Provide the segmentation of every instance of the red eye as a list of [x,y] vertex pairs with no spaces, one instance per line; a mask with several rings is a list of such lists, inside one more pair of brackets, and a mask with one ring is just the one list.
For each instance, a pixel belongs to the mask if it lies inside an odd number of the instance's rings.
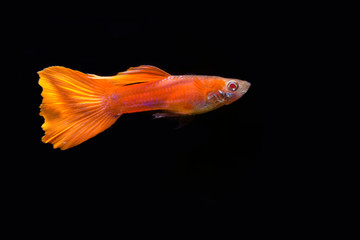
[[228,89],[232,91],[236,91],[238,88],[238,84],[235,82],[229,82],[228,85]]

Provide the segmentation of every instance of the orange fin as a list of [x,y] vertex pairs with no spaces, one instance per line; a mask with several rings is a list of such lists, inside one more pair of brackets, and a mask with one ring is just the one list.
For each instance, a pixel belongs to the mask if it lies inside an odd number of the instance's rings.
[[121,86],[129,84],[141,83],[145,82],[161,80],[171,75],[170,74],[156,67],[148,65],[141,65],[141,66],[129,68],[127,71],[121,72],[114,76],[107,77],[103,77],[95,75],[88,75],[92,78],[97,79],[106,79],[118,86]]
[[209,88],[200,80],[195,78],[193,82],[194,86],[200,91],[205,91]]
[[38,73],[40,77],[39,83],[43,89],[42,95],[43,99],[41,106],[40,115],[44,117],[45,121],[42,127],[45,133],[42,139],[43,142],[53,144],[53,148],[60,148],[63,150],[73,147],[93,137],[108,128],[118,119],[121,114],[119,106],[111,102],[110,98],[112,89],[116,88],[114,84],[109,81],[102,79],[91,79],[88,75],[81,72],[57,66],[44,69]]
[[193,82],[193,85],[197,88],[199,93],[201,93],[205,96],[206,96],[211,92],[211,88],[210,87],[205,85],[201,80],[195,78]]

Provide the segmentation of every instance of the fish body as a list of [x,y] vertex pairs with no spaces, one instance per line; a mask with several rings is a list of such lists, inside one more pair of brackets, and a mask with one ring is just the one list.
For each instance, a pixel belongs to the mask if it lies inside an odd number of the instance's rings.
[[242,80],[225,78],[214,76],[188,75],[171,75],[153,66],[144,65],[137,67],[131,68],[114,76],[104,77],[91,74],[86,74],[66,68],[57,66],[47,68],[39,72],[40,78],[39,83],[43,88],[43,100],[40,113],[45,119],[43,127],[45,134],[42,140],[53,144],[54,148],[68,149],[81,143],[110,127],[122,114],[158,110],[164,113],[155,115],[156,118],[170,114],[179,116],[201,114],[231,103],[243,96],[250,87],[250,83]]
[[119,103],[122,107],[123,113],[129,113],[156,110],[163,110],[172,112],[181,115],[185,115],[198,114],[207,111],[207,97],[205,94],[204,89],[200,89],[193,81],[206,81],[207,77],[199,76],[170,76],[159,81],[144,83],[140,87],[136,84],[117,89],[116,93],[119,98]]

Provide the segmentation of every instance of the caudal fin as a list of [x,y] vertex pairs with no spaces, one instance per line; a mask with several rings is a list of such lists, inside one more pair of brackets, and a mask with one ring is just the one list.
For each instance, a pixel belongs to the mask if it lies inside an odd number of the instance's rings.
[[93,137],[111,126],[121,116],[121,110],[118,104],[115,104],[110,97],[115,85],[109,81],[104,79],[94,79],[81,72],[58,66],[50,67],[38,72],[40,78],[39,83],[43,89],[42,95],[43,99],[41,106],[40,115],[44,117],[45,121],[42,127],[45,133],[42,139],[43,142],[53,144],[53,148],[60,148],[63,150],[73,147]]

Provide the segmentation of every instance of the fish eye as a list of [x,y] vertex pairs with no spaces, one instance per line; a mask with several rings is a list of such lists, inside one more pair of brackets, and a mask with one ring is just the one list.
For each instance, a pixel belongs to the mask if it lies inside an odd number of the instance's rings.
[[238,89],[238,83],[234,81],[230,81],[227,85],[227,86],[229,90],[234,92],[235,91]]

